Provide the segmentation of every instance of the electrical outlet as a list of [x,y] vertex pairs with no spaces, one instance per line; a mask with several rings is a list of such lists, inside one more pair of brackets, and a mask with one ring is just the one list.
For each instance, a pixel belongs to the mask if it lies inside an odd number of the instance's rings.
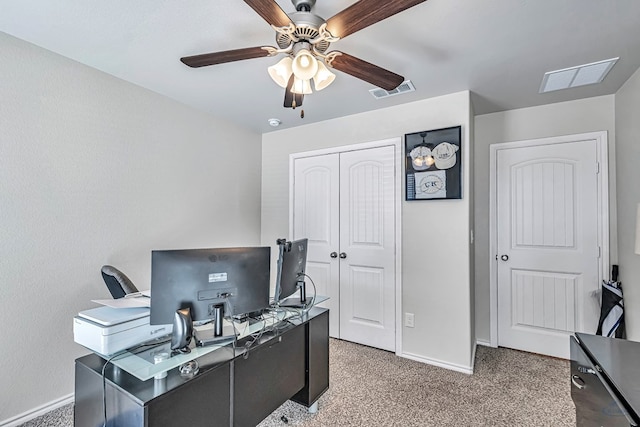
[[413,328],[414,326],[414,314],[412,313],[405,313],[405,326],[408,327]]

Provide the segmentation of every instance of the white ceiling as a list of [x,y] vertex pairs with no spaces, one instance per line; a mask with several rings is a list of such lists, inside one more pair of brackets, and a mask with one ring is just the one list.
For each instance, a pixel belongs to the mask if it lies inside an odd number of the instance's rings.
[[[284,91],[269,79],[266,68],[281,58],[262,58],[193,69],[179,62],[179,57],[224,50],[275,44],[274,30],[242,0],[0,0],[0,30],[105,72],[261,133],[273,130],[266,120],[273,117],[282,119],[280,129],[466,90],[472,91],[475,113],[479,114],[614,93],[640,66],[640,0],[430,0],[349,36],[333,44],[329,50],[340,50],[400,74],[414,83],[416,92],[375,100],[368,91],[374,86],[338,71],[335,82],[323,91],[305,97],[303,107],[305,118],[300,119],[300,108],[294,110],[282,108]],[[621,57],[603,83],[544,94],[538,92],[544,72],[612,58]],[[318,0],[313,12],[327,19],[355,1]],[[290,0],[276,0],[287,13],[295,11]]]

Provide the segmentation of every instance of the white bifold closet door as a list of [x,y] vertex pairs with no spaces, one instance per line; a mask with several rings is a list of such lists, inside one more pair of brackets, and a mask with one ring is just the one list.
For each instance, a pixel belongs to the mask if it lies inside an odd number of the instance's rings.
[[384,146],[322,155],[298,158],[294,160],[293,219],[294,239],[307,237],[309,241],[307,272],[315,284],[318,295],[328,295],[331,299],[325,304],[330,310],[330,336],[391,351],[395,350],[395,171],[395,146]]

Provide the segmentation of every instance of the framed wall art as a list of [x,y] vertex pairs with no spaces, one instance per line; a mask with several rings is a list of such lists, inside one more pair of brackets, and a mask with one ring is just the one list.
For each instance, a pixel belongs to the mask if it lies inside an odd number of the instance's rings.
[[462,199],[461,176],[462,167],[461,126],[405,134],[405,150],[406,200]]

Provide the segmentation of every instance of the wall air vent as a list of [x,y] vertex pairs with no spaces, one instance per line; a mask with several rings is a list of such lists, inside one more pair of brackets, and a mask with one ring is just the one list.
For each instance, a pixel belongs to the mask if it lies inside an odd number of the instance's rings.
[[376,88],[369,90],[373,97],[377,99],[381,99],[387,97],[401,94],[415,91],[415,88],[410,80],[407,80],[402,83],[396,88],[390,91],[385,90],[381,88]]

